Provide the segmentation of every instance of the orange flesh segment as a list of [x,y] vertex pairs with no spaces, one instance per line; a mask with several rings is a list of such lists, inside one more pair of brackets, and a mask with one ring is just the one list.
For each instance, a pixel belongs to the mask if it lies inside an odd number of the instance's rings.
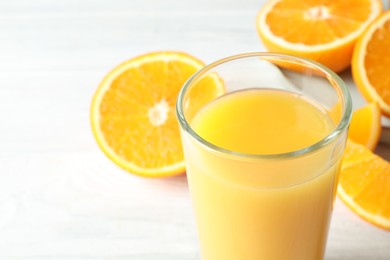
[[[189,68],[186,64],[178,62],[156,62],[148,64],[143,64],[139,67],[127,70],[115,79],[101,102],[101,114],[100,123],[101,129],[109,146],[119,155],[137,165],[148,168],[154,168],[175,163],[183,159],[183,155],[181,149],[180,136],[174,109],[177,95],[182,85],[192,74],[196,72],[196,68]],[[158,105],[167,110],[166,120],[160,125],[154,125],[148,116],[149,110]],[[180,72],[176,74],[174,78],[167,77],[167,70],[174,71],[179,67],[181,68]],[[162,150],[165,156],[159,156]],[[126,86],[134,86],[131,88]]]
[[339,189],[338,193],[343,201],[355,212],[363,218],[372,223],[382,228],[390,230],[390,204],[388,203],[390,199],[390,166],[389,162],[374,154],[366,148],[349,140],[345,152],[340,179]]
[[353,113],[352,118],[349,129],[348,137],[355,142],[364,145],[368,148],[373,151],[376,147],[380,137],[381,133],[381,112],[379,106],[375,103],[370,103],[360,108]]
[[[365,58],[364,63],[368,79],[371,84],[387,104],[390,104],[390,88],[389,90],[390,82],[389,70],[390,66],[390,20],[387,20],[384,25],[376,30],[373,34],[370,40],[367,45]],[[378,75],[383,75],[382,77],[378,77]]]
[[[357,30],[362,23],[367,20],[370,13],[366,11],[371,8],[371,1],[344,1],[320,1],[316,0],[310,1],[305,1],[295,0],[293,1],[282,1],[278,3],[273,7],[273,11],[268,14],[267,19],[267,23],[274,34],[292,43],[302,43],[306,45],[317,45],[332,42],[338,38],[345,37],[353,31]],[[350,5],[354,5],[353,11],[347,12],[344,10],[351,10]],[[358,8],[355,4],[359,4]],[[321,34],[317,33],[321,30]]]

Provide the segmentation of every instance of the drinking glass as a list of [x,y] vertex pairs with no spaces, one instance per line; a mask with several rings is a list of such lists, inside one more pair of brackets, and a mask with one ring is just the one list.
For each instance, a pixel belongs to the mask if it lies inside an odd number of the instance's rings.
[[[210,64],[193,75],[183,86],[177,100],[176,110],[181,130],[181,138],[186,164],[188,181],[197,225],[202,260],[229,260],[290,259],[304,260],[323,259],[326,246],[327,235],[337,188],[339,172],[351,114],[351,97],[345,84],[335,73],[322,65],[308,59],[275,53],[247,53],[226,58]],[[280,112],[267,119],[272,131],[272,123],[285,120],[281,111],[295,110],[295,100],[284,103],[272,95],[274,92],[297,98],[305,104],[309,103],[316,107],[331,124],[324,136],[314,143],[305,144],[306,138],[288,139],[292,129],[288,123],[284,129],[275,129],[273,140],[258,141],[253,133],[262,129],[251,129],[250,124],[273,112]],[[240,150],[227,148],[204,137],[207,131],[201,134],[199,129],[208,129],[209,125],[231,117],[235,112],[248,105],[245,100],[255,96],[263,100],[262,93],[270,97],[270,102],[261,101],[262,109],[255,113],[252,108],[245,112],[246,117],[252,119],[244,124],[240,118],[233,119],[224,125],[210,129],[217,132],[217,139],[228,140],[234,146],[250,141],[257,142],[260,148],[268,146],[271,152],[247,152],[245,147]],[[272,142],[286,139],[286,149],[281,152],[273,152]],[[230,138],[225,130],[238,124],[242,124],[239,135]],[[304,109],[295,116],[297,121],[305,122],[311,109]],[[313,132],[317,131],[310,121],[304,125],[308,136]],[[241,93],[243,102],[234,102],[235,98],[228,98]],[[275,101],[282,103],[275,110]],[[227,100],[223,106],[217,107],[223,100]],[[280,141],[279,148],[283,148],[284,141]],[[209,121],[204,121],[209,116]]]

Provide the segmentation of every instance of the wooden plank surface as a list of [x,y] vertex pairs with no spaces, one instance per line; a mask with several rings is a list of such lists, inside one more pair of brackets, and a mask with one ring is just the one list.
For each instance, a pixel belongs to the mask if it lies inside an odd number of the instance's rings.
[[[256,34],[255,17],[264,0],[201,0],[197,1],[183,0],[114,0],[110,1],[76,0],[61,1],[39,0],[0,0],[0,148],[0,259],[128,259],[161,260],[176,259],[189,260],[200,259],[188,189],[185,176],[156,180],[140,178],[124,172],[108,160],[98,148],[92,136],[89,124],[89,108],[92,96],[102,77],[112,68],[124,60],[146,52],[160,50],[181,50],[196,56],[207,63],[237,53],[265,50]],[[337,200],[328,244],[327,259],[342,260],[390,260],[390,234],[363,221]],[[341,75],[350,87],[356,106],[362,105],[364,101],[356,90],[348,71]],[[377,151],[390,160],[390,148],[382,144]]]

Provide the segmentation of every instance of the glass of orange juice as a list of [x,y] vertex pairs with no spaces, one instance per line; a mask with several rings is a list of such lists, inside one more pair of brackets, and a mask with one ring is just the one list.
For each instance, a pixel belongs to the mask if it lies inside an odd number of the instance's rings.
[[249,53],[223,59],[205,67],[190,78],[181,89],[177,103],[177,114],[180,125],[188,179],[197,224],[202,260],[209,260],[279,260],[294,259],[304,260],[323,259],[325,250],[328,230],[336,192],[341,161],[351,114],[351,99],[347,87],[335,73],[322,65],[306,59],[274,53]]

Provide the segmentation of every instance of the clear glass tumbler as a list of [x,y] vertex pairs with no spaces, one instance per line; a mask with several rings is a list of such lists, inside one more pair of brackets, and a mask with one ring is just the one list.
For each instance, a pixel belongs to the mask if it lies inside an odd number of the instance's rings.
[[351,114],[351,99],[347,87],[335,73],[318,63],[302,58],[273,53],[249,53],[226,58],[213,63],[200,70],[187,81],[179,94],[176,110],[180,125],[188,179],[198,230],[202,260],[228,260],[323,259],[327,237],[338,181],[338,177]]

